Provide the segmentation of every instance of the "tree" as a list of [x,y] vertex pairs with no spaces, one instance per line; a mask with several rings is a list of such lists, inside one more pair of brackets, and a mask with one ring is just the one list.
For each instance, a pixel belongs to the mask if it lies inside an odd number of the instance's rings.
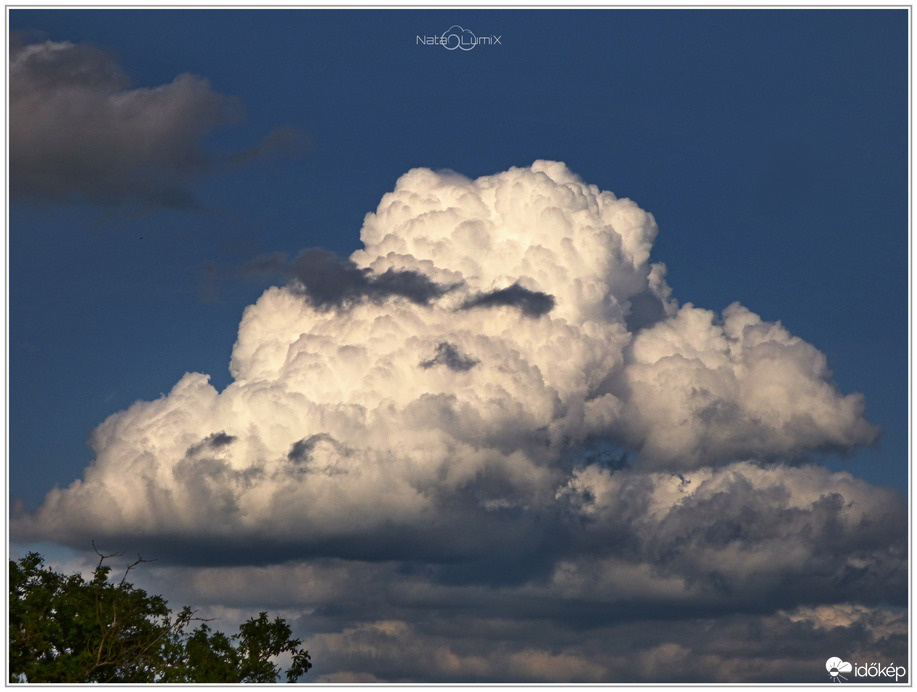
[[[66,576],[44,565],[44,558],[34,551],[17,561],[9,561],[10,600],[9,605],[9,665],[11,682],[52,683],[116,682],[127,683],[154,683],[233,682],[270,683],[279,681],[280,669],[275,659],[286,654],[291,660],[286,676],[288,682],[295,682],[312,667],[308,651],[300,648],[300,640],[291,638],[291,627],[280,617],[270,621],[265,611],[241,625],[238,633],[231,636],[213,630],[187,606],[174,615],[162,596],[151,596],[126,581],[130,569],[148,560],[139,559],[128,567],[119,583],[109,581],[111,568],[103,563],[114,555],[102,555],[90,581],[77,574]],[[193,622],[201,623],[190,631]]]

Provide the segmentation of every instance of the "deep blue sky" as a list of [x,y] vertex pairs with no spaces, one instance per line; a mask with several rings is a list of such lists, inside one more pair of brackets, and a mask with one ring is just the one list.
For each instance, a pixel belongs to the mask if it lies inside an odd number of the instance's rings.
[[[218,388],[229,383],[228,362],[243,308],[257,298],[265,283],[222,282],[217,293],[205,291],[205,265],[233,266],[260,253],[320,247],[345,255],[358,248],[361,221],[402,173],[413,167],[450,168],[473,178],[544,158],[562,160],[588,182],[633,200],[654,214],[661,228],[652,259],[665,262],[676,299],[719,311],[735,300],[824,351],[842,392],[864,392],[869,418],[886,429],[878,447],[832,463],[872,482],[907,488],[908,17],[906,10],[530,11],[274,11],[10,10],[10,31],[30,30],[54,41],[91,42],[115,54],[135,87],[156,87],[188,72],[208,78],[214,90],[240,99],[245,118],[210,135],[205,146],[216,157],[250,148],[276,127],[291,124],[312,138],[313,148],[299,157],[278,158],[199,176],[191,186],[204,209],[196,211],[40,201],[10,205],[8,234],[9,494],[34,508],[53,485],[68,485],[92,459],[85,440],[105,416],[168,391],[186,370],[209,373]],[[464,53],[416,44],[415,36],[439,34],[453,23],[502,40]]]

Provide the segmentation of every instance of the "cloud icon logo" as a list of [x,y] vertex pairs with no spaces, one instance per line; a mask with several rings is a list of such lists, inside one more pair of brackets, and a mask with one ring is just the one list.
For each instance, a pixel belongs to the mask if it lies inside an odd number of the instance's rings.
[[848,673],[852,671],[852,665],[837,657],[831,657],[826,662],[826,669],[834,682],[840,682],[840,679],[847,680],[841,673]]
[[454,50],[458,48],[467,51],[472,50],[477,44],[477,37],[469,30],[465,29],[459,25],[453,25],[442,34],[441,39],[441,43],[447,50]]

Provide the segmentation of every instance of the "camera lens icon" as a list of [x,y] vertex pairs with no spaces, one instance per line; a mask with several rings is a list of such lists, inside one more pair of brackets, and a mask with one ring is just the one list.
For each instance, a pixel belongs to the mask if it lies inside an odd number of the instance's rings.
[[441,44],[448,50],[453,50],[460,49],[466,51],[472,50],[477,44],[477,37],[469,30],[465,29],[459,25],[453,25],[442,34],[441,39]]

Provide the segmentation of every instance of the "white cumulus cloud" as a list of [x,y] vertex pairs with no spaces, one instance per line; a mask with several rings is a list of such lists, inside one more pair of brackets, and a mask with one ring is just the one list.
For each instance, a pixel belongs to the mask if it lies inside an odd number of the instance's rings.
[[362,225],[363,248],[344,261],[313,250],[288,262],[273,256],[260,263],[289,277],[287,286],[270,288],[243,314],[230,365],[234,381],[219,393],[201,373],[188,373],[162,398],[115,413],[91,437],[96,459],[70,487],[52,490],[37,512],[15,518],[16,533],[72,543],[112,536],[257,547],[268,561],[284,556],[397,554],[441,559],[478,555],[536,540],[538,519],[565,511],[559,498],[577,479],[585,448],[600,439],[629,452],[637,472],[701,469],[742,459],[779,460],[826,448],[847,448],[872,441],[877,432],[865,419],[861,397],[838,393],[819,350],[736,304],[721,315],[673,301],[663,265],[649,262],[657,228],[653,217],[634,203],[582,181],[560,162],[541,162],[472,180],[453,173],[416,169],[402,176]]
[[651,213],[579,179],[560,162],[539,162],[472,181],[453,172],[408,171],[363,221],[362,248],[345,260],[313,247],[290,259],[277,253],[255,258],[235,271],[283,278],[244,311],[230,359],[231,384],[218,392],[203,373],[187,373],[167,394],[110,416],[92,434],[95,459],[71,486],[52,490],[37,510],[11,517],[13,540],[52,540],[84,549],[93,538],[105,549],[139,551],[160,561],[139,577],[145,587],[236,623],[250,611],[280,610],[313,654],[315,681],[542,682],[825,681],[824,660],[834,654],[866,660],[899,659],[906,653],[907,510],[897,493],[811,463],[811,454],[871,443],[877,435],[859,395],[838,392],[822,352],[736,303],[719,314],[674,299],[663,265],[649,261],[657,227]]
[[625,414],[627,435],[650,463],[689,468],[736,458],[795,457],[816,449],[844,449],[874,441],[878,430],[864,419],[865,400],[858,394],[841,396],[833,383],[824,355],[811,345],[789,334],[779,323],[768,323],[736,302],[718,317],[715,313],[686,304],[673,316],[639,333],[633,341],[624,377],[629,393]]

